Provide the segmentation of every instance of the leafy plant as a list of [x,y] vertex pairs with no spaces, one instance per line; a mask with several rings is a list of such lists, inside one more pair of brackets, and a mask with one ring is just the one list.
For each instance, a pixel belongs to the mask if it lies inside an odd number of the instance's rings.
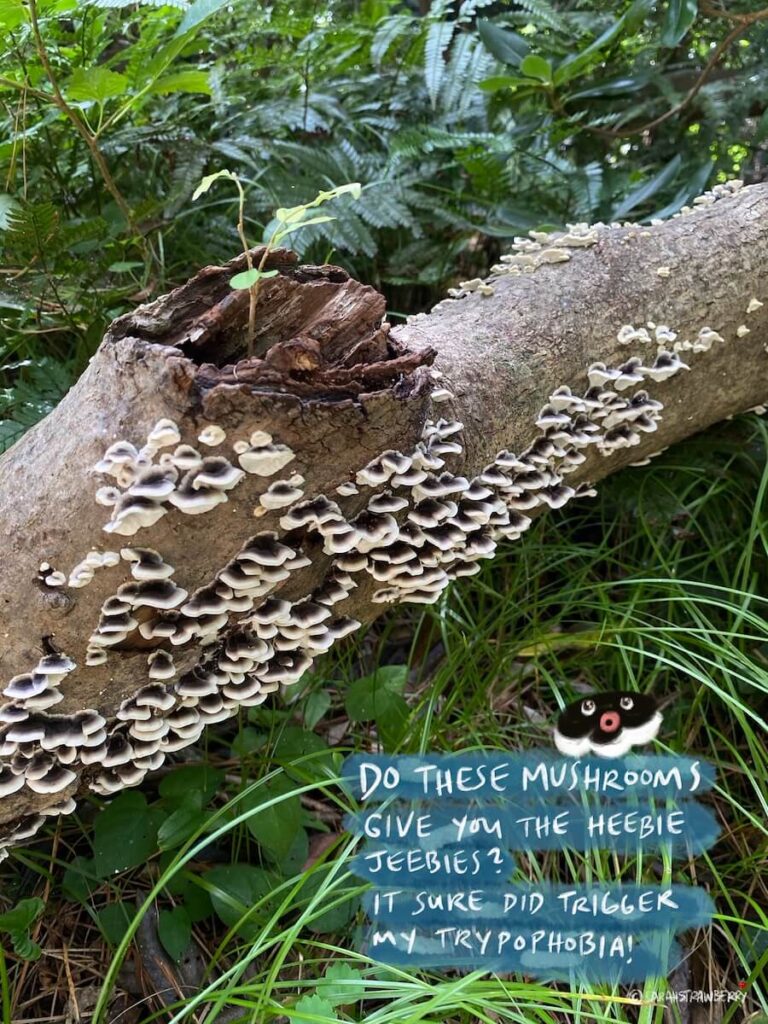
[[246,238],[244,220],[245,194],[238,176],[225,169],[204,177],[192,195],[193,202],[207,192],[215,181],[224,178],[233,181],[238,191],[239,202],[238,209],[239,213],[237,228],[247,266],[247,270],[233,276],[229,285],[236,290],[248,290],[250,295],[248,324],[246,337],[248,354],[252,355],[255,330],[255,313],[261,281],[277,275],[278,271],[264,269],[271,254],[283,240],[297,231],[312,225],[332,222],[336,218],[326,215],[320,215],[305,219],[310,210],[342,195],[349,194],[358,199],[362,190],[359,183],[343,185],[328,191],[320,192],[311,202],[288,209],[280,208],[275,213],[275,225],[267,239],[258,267],[254,267],[251,252]]
[[38,959],[41,955],[41,947],[29,936],[29,931],[42,914],[45,908],[45,902],[37,897],[20,900],[14,907],[0,915],[0,934],[4,933],[10,938],[13,948],[17,955],[24,960],[33,961]]

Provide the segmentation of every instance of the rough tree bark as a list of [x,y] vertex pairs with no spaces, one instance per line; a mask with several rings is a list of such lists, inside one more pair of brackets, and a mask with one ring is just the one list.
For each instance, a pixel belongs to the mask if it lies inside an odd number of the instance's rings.
[[579,227],[565,235],[518,244],[515,256],[487,281],[390,331],[382,297],[337,268],[299,266],[287,251],[269,257],[279,276],[264,282],[258,308],[256,354],[243,359],[248,294],[228,287],[244,258],[204,270],[178,290],[115,321],[85,373],[55,411],[0,459],[0,529],[5,553],[0,590],[0,843],[10,844],[31,836],[47,814],[66,813],[83,792],[108,793],[135,783],[173,751],[197,740],[203,727],[295,680],[323,650],[396,600],[433,601],[454,576],[472,573],[500,542],[518,537],[539,512],[587,492],[593,482],[725,417],[768,401],[768,186],[710,194],[692,213],[652,227]]

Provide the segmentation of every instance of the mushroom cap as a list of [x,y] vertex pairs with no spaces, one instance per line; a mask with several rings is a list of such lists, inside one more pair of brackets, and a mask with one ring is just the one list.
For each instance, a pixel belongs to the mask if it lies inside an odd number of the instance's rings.
[[306,600],[292,605],[289,614],[291,623],[305,630],[323,622],[331,616],[330,610],[324,605],[318,604],[309,600]]
[[271,444],[273,440],[273,436],[268,432],[261,430],[256,430],[251,433],[249,440],[250,447],[259,448]]
[[159,500],[166,498],[174,490],[178,472],[173,468],[165,468],[157,466],[149,466],[138,473],[134,482],[129,486],[128,494]]
[[213,488],[226,491],[236,486],[245,476],[244,471],[234,466],[224,456],[206,456],[199,467],[190,471],[184,479],[183,488],[199,491]]
[[219,504],[228,501],[227,495],[223,489],[212,487],[194,491],[181,488],[169,495],[168,501],[183,513],[190,515],[204,514],[214,508]]
[[147,437],[147,442],[149,446],[157,449],[178,444],[181,439],[179,429],[175,422],[167,418],[163,418],[157,422]]
[[132,444],[126,441],[119,441],[112,444],[105,452],[101,460],[94,467],[94,471],[114,475],[115,468],[123,465],[137,462],[139,455],[138,449]]
[[43,656],[38,663],[35,669],[36,673],[51,675],[65,675],[75,670],[77,666],[75,662],[65,654],[55,652]]
[[177,586],[171,579],[156,579],[142,580],[135,583],[124,584],[119,587],[117,593],[119,597],[126,597],[131,601],[132,607],[148,607],[166,610],[176,609],[189,594],[186,590]]
[[29,697],[34,697],[46,690],[49,685],[49,676],[36,672],[18,674],[12,678],[3,690],[3,695],[12,699],[25,700]]
[[190,671],[185,673],[174,686],[175,692],[183,697],[201,697],[216,693],[218,688],[217,680],[211,671],[199,665]]
[[116,504],[120,497],[122,492],[117,487],[111,486],[101,486],[95,493],[95,498],[97,503],[106,507],[110,507]]
[[458,506],[453,500],[443,501],[433,498],[423,498],[407,514],[407,519],[416,526],[428,528],[437,525],[450,517],[455,516],[458,510]]
[[345,572],[358,572],[365,568],[368,562],[367,554],[355,550],[351,550],[341,554],[334,560],[334,565]]
[[[125,494],[119,501],[115,507],[112,519],[102,527],[105,532],[126,536],[132,536],[140,529],[150,527],[166,514],[167,509],[151,498],[138,495]],[[168,499],[173,500],[173,493]]]
[[131,575],[138,580],[152,580],[169,578],[174,572],[174,567],[166,564],[159,552],[150,548],[123,547],[120,552],[122,558],[131,563]]
[[393,513],[401,510],[407,507],[409,503],[407,499],[403,497],[394,495],[390,492],[386,491],[372,496],[367,505],[368,510],[375,513]]
[[287,445],[269,443],[252,447],[238,455],[238,460],[242,470],[250,474],[261,476],[270,476],[278,472],[295,458],[295,454]]
[[65,698],[63,692],[56,688],[50,686],[36,695],[26,698],[24,704],[26,709],[31,710],[44,710],[58,703]]
[[226,432],[219,426],[215,424],[210,424],[202,430],[197,439],[199,443],[212,447],[220,445],[226,438]]
[[176,669],[172,655],[165,650],[159,649],[151,653],[148,657],[149,677],[156,680],[164,680],[172,678],[176,673]]
[[60,792],[73,783],[77,781],[77,774],[62,766],[54,764],[42,777],[25,777],[26,785],[34,792],[42,794],[48,794]]
[[364,509],[352,522],[359,536],[358,549],[361,553],[365,553],[375,547],[391,543],[397,538],[399,531],[399,526],[396,520],[389,513],[377,514]]
[[172,456],[173,464],[180,470],[186,471],[193,470],[200,467],[204,458],[193,446],[186,444],[181,444],[175,450]]
[[301,499],[304,493],[300,487],[294,486],[289,480],[273,482],[265,492],[259,496],[259,502],[262,507],[269,511],[285,507]]
[[293,506],[280,520],[281,529],[290,530],[306,526],[318,526],[332,519],[336,520],[342,516],[341,510],[337,503],[328,499],[323,493],[312,498],[302,501]]
[[286,544],[279,541],[277,532],[272,531],[264,531],[250,538],[243,546],[235,558],[240,562],[252,561],[261,566],[281,566],[287,561],[295,557],[296,551]]
[[25,780],[22,775],[13,773],[8,767],[2,766],[0,769],[0,798],[12,795],[24,786]]
[[348,496],[359,493],[357,486],[351,482],[344,482],[336,488],[336,493],[342,496]]

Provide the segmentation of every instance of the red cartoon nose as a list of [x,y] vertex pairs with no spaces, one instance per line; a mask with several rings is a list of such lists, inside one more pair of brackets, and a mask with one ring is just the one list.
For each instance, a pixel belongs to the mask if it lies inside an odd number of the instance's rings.
[[609,711],[603,713],[600,717],[599,724],[602,731],[609,733],[613,732],[620,728],[621,722],[619,714],[613,711]]

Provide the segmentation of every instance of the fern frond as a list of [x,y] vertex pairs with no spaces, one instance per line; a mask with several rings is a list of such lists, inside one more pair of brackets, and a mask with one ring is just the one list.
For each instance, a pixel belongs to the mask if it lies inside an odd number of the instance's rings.
[[446,67],[445,53],[451,42],[456,26],[454,21],[434,21],[429,26],[425,42],[424,61],[424,78],[431,105],[435,110]]

